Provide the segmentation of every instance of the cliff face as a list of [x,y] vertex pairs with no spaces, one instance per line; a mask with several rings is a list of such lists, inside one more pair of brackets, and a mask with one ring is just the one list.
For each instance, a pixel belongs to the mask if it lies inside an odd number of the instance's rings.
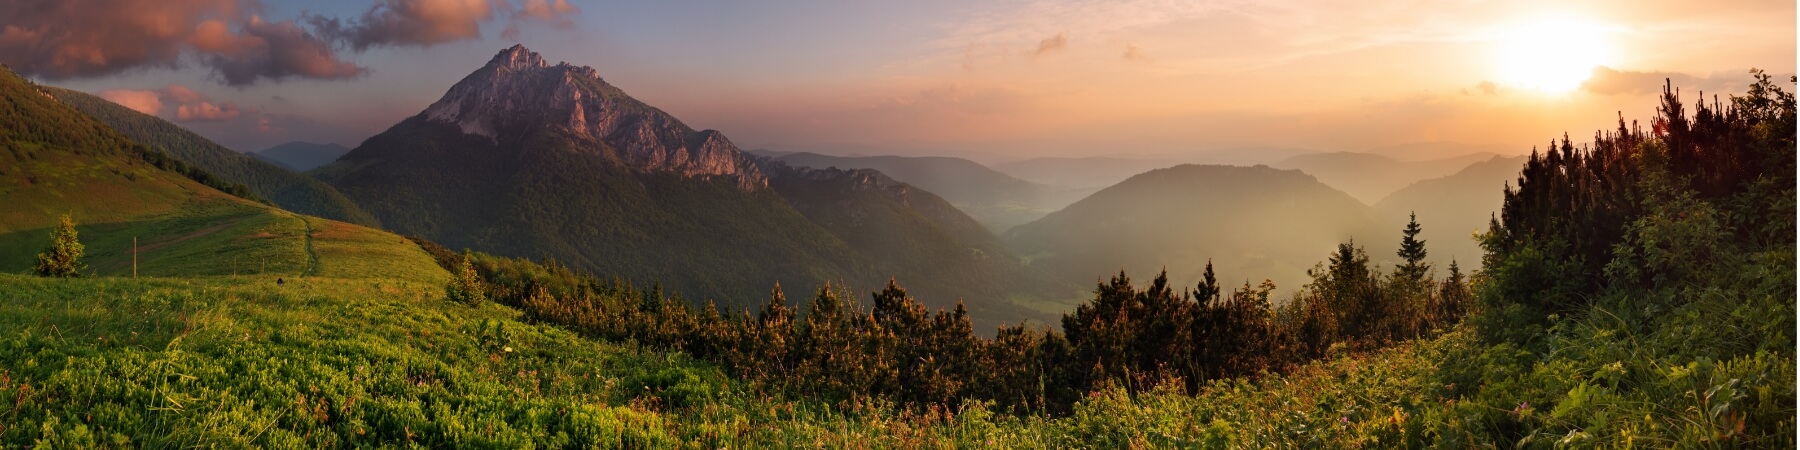
[[485,137],[504,149],[530,147],[527,142],[546,130],[566,139],[579,151],[587,151],[637,170],[667,172],[698,178],[726,177],[745,191],[767,186],[767,179],[725,135],[713,130],[696,131],[665,112],[638,101],[602,80],[594,68],[563,63],[549,65],[541,56],[519,45],[498,53],[488,64],[461,80],[420,114],[428,120],[452,124],[466,134]]

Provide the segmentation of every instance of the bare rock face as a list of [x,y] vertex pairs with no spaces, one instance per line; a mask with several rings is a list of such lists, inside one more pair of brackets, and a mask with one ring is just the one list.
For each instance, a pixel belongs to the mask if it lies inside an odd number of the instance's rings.
[[767,186],[767,179],[739,148],[716,130],[696,131],[665,112],[640,102],[602,80],[594,68],[563,63],[551,66],[538,54],[518,45],[498,53],[487,65],[464,78],[422,113],[427,119],[455,124],[466,134],[485,136],[503,148],[516,148],[538,133],[552,131],[575,142],[578,148],[638,170],[675,173],[694,178],[724,177],[747,191]]

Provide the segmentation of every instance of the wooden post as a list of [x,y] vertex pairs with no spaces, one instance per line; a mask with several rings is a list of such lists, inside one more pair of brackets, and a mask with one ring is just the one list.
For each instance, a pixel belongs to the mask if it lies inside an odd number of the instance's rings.
[[133,258],[132,273],[134,279],[137,278],[137,237],[133,236]]

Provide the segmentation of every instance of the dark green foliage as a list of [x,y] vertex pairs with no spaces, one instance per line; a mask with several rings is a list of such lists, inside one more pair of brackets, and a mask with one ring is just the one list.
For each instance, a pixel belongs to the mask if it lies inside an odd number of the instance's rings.
[[1538,321],[1545,315],[1579,309],[1610,286],[1663,286],[1700,281],[1690,269],[1722,266],[1722,258],[1793,244],[1794,186],[1793,96],[1776,86],[1766,74],[1759,73],[1748,97],[1734,97],[1729,105],[1698,103],[1690,117],[1673,88],[1666,88],[1651,133],[1621,120],[1616,131],[1598,133],[1592,146],[1577,150],[1566,137],[1541,157],[1534,152],[1514,188],[1507,189],[1504,209],[1483,238],[1487,266],[1496,274],[1492,297],[1522,306],[1527,320]]
[[[161,167],[173,163],[181,163],[181,169],[169,169],[186,174],[207,185],[240,197],[255,199],[267,199],[287,210],[361,225],[378,226],[374,218],[330,186],[319,181],[224,147],[168,121],[124,107],[93,95],[66,89],[46,87],[45,91],[59,101],[94,118],[144,146],[145,159]],[[209,174],[203,178],[191,173]]]
[[64,278],[81,276],[87,265],[81,260],[85,252],[84,247],[78,240],[78,233],[71,215],[65,214],[61,216],[59,225],[51,231],[51,245],[36,256],[36,262],[33,267],[33,271],[40,276]]
[[[1489,426],[1486,439],[1546,445],[1551,441],[1581,445],[1630,438],[1672,447],[1791,447],[1794,430],[1794,99],[1766,75],[1758,73],[1748,95],[1726,104],[1699,102],[1690,116],[1674,90],[1666,87],[1660,112],[1649,131],[1620,122],[1618,130],[1598,134],[1593,145],[1577,149],[1567,140],[1528,161],[1516,187],[1507,190],[1505,207],[1483,239],[1488,270],[1478,275],[1479,336],[1488,344],[1451,357],[1464,364],[1444,364],[1443,381],[1458,386],[1468,405],[1468,420]],[[1519,404],[1510,416],[1490,409]]]
[[[4,97],[12,101],[0,102],[0,141],[1,142],[28,142],[56,149],[88,154],[124,152],[132,144],[124,136],[87,116],[58,104],[41,93],[44,88],[21,77],[9,70],[0,70],[0,77],[6,80],[0,83],[0,88],[5,90]],[[31,157],[30,151],[15,144],[10,146],[15,156]]]
[[1425,246],[1426,241],[1417,238],[1422,229],[1418,223],[1416,214],[1412,214],[1403,232],[1403,238],[1399,249],[1396,253],[1402,260],[1402,264],[1396,268],[1395,277],[1402,281],[1413,283],[1420,283],[1426,281],[1428,273],[1431,269],[1430,265],[1424,262],[1428,252]]
[[136,151],[140,158],[151,165],[161,169],[180,174],[203,185],[213,188],[234,196],[266,204],[270,202],[250,192],[244,184],[227,182],[202,169],[192,166],[178,159],[173,158],[164,153],[139,145],[133,145],[132,149]]

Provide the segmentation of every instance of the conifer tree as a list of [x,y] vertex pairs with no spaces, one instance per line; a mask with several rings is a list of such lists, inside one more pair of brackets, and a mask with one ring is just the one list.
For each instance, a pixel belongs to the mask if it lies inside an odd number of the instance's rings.
[[63,214],[60,219],[60,223],[51,233],[51,246],[38,254],[33,269],[40,276],[65,278],[80,276],[86,265],[80,260],[84,254],[84,247],[78,240],[74,222],[69,214]]
[[1427,255],[1426,240],[1417,239],[1417,235],[1423,230],[1416,220],[1416,212],[1409,216],[1409,222],[1403,231],[1403,239],[1397,253],[1405,262],[1395,269],[1399,279],[1415,284],[1423,282],[1430,268],[1429,264],[1423,262]]
[[1208,259],[1204,272],[1202,281],[1198,284],[1193,295],[1193,300],[1202,305],[1217,301],[1220,295],[1220,287],[1216,279],[1212,261]]

